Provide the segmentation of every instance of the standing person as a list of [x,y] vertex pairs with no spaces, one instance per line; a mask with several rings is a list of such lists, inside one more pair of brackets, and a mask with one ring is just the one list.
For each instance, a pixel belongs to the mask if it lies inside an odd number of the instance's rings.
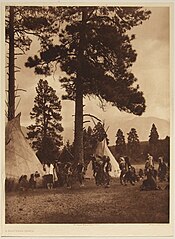
[[158,174],[159,179],[161,182],[166,180],[167,168],[166,164],[165,164],[163,156],[160,156],[159,159]]
[[95,177],[96,169],[96,160],[95,156],[93,156],[91,157],[92,163],[93,176]]
[[53,165],[53,187],[56,187],[58,183],[57,170],[56,163],[55,162],[51,165]]
[[153,155],[152,157],[152,155],[148,153],[147,157],[149,161],[150,166],[153,167],[154,167]]
[[57,182],[57,184],[60,186],[63,186],[64,184],[64,179],[65,181],[64,175],[65,177],[64,172],[64,167],[63,163],[62,163],[58,161],[56,161],[55,164],[55,171],[57,179],[58,184]]
[[69,162],[67,163],[66,163],[64,167],[65,179],[66,185],[69,190],[71,187],[72,176],[72,172],[71,163]]
[[98,186],[98,176],[97,178],[98,170],[98,166],[95,156],[93,156],[92,159],[92,163],[93,177],[94,175],[96,185]]
[[112,166],[110,162],[110,158],[108,157],[106,157],[106,161],[104,167],[105,177],[106,181],[105,179],[106,183],[105,187],[108,187],[106,188],[110,187],[110,177],[109,172],[112,171]]
[[94,174],[96,185],[99,186],[103,184],[103,176],[104,172],[103,168],[104,164],[103,158],[100,156],[96,156],[92,162],[92,163]]
[[48,188],[49,184],[48,186],[48,178],[49,172],[49,168],[47,164],[48,163],[44,163],[43,166],[43,170],[45,173],[45,175],[43,177],[44,183],[44,187]]
[[154,168],[153,162],[153,158],[148,152],[145,164],[145,169],[144,170],[146,176],[148,172]]
[[125,166],[125,158],[121,156],[120,155],[118,162],[119,160],[119,166],[121,171]]
[[45,177],[46,185],[46,186],[48,189],[52,189],[53,187],[53,168],[54,168],[53,164],[48,163],[44,164]]
[[131,167],[131,165],[130,160],[128,156],[126,156],[124,157],[125,161],[125,167],[126,171],[129,171],[129,167]]
[[80,187],[83,187],[84,186],[83,181],[84,180],[85,168],[83,164],[84,163],[79,163],[78,162],[77,167],[78,180],[80,184]]
[[98,164],[98,168],[97,177],[99,185],[104,185],[105,181],[104,183],[105,178],[104,171],[104,164],[106,159],[105,156],[104,157],[100,159],[97,163]]
[[55,160],[54,167],[54,177],[57,182],[56,186],[57,184],[57,187],[59,182],[61,177],[60,173],[61,175],[60,170],[60,162],[56,161]]
[[119,160],[119,167],[121,171],[120,176],[120,183],[123,185],[125,183],[124,180],[125,182],[124,178],[126,173],[126,169],[125,158],[124,157],[120,157]]
[[49,169],[49,173],[50,177],[49,175],[50,179],[50,189],[54,188],[53,187],[54,179],[54,166],[51,162]]
[[150,168],[150,166],[149,159],[147,158],[146,158],[144,172],[144,173],[146,176],[148,172]]

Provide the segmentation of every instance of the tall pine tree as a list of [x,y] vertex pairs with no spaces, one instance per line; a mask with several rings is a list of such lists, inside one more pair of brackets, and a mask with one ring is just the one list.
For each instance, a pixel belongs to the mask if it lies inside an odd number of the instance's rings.
[[154,123],[152,125],[151,131],[149,137],[149,148],[150,152],[156,160],[157,156],[158,157],[159,140],[159,135],[157,131],[157,129]]
[[122,155],[126,154],[126,147],[125,138],[122,130],[120,129],[118,129],[116,136],[117,140],[116,138],[116,144],[115,149],[117,154]]
[[56,34],[59,30],[59,25],[55,21],[57,22],[59,14],[60,8],[54,7],[39,7],[33,6],[29,7],[25,6],[6,6],[5,13],[5,39],[8,51],[8,65],[7,69],[8,79],[8,99],[7,104],[8,110],[7,117],[9,121],[15,117],[15,111],[18,104],[15,104],[16,92],[24,89],[17,88],[15,80],[16,80],[16,75],[15,73],[20,71],[20,67],[16,66],[15,61],[19,55],[25,54],[30,48],[32,41],[32,36],[36,36],[40,42],[44,45],[48,44],[49,40],[49,34]]
[[98,122],[93,129],[93,136],[95,137],[96,141],[100,141],[101,142],[106,138],[107,140],[107,134],[102,123]]
[[31,119],[35,119],[35,124],[30,125],[28,128],[29,132],[28,133],[28,138],[32,140],[32,146],[37,152],[37,154],[41,161],[47,162],[48,161],[53,161],[57,156],[59,149],[62,144],[62,138],[61,133],[63,129],[60,122],[62,118],[60,114],[61,108],[61,102],[57,96],[56,92],[53,88],[49,86],[47,80],[40,80],[36,88],[37,95],[34,101],[34,106],[31,113]]
[[129,155],[132,159],[136,159],[139,156],[140,152],[140,143],[139,138],[137,134],[137,132],[135,128],[131,128],[130,132],[128,134],[128,139],[127,150]]
[[62,86],[66,89],[67,95],[63,97],[71,100],[75,100],[75,133],[74,137],[75,153],[75,158],[79,161],[83,161],[83,97],[94,95],[99,98],[102,103],[104,101],[109,102],[120,110],[135,114],[140,116],[145,110],[145,100],[143,96],[143,92],[139,91],[139,86],[134,87],[133,85],[137,80],[131,70],[132,65],[136,60],[137,55],[131,44],[136,35],[129,35],[129,31],[132,27],[140,25],[144,21],[149,19],[150,11],[145,10],[141,7],[95,7],[63,7],[61,17],[63,22],[59,36],[59,44],[50,44],[41,47],[40,56],[30,57],[25,65],[28,67],[35,67],[35,73],[48,75],[52,73],[53,67],[51,67],[53,63],[60,63],[61,70],[67,72],[67,77],[61,78]]

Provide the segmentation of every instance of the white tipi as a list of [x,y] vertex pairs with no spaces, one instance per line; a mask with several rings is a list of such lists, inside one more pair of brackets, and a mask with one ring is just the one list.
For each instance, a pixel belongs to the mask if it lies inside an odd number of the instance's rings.
[[90,179],[93,178],[93,172],[92,161],[90,161],[87,167],[87,169],[85,173],[85,177],[86,179]]
[[[120,170],[119,165],[115,158],[111,152],[107,145],[106,139],[105,138],[102,142],[98,142],[95,152],[95,156],[99,156],[103,157],[104,156],[108,156],[110,158],[110,162],[112,166],[112,171],[111,169],[110,176],[113,177],[119,177],[120,175]],[[85,177],[88,178],[92,178],[93,176],[92,167],[92,163],[90,162],[87,168],[86,174]]]
[[18,114],[15,118],[8,122],[6,126],[5,144],[5,177],[13,179],[18,180],[21,175],[27,175],[27,176],[29,180],[30,175],[38,171],[41,177],[42,175],[43,177],[44,173],[42,165],[36,156],[33,150],[30,146],[22,132],[20,124],[20,118],[21,114]]

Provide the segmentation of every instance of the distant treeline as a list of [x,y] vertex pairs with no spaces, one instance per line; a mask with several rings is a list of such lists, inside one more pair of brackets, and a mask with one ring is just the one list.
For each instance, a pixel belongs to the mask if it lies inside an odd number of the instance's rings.
[[[139,147],[140,145],[139,152],[135,150],[135,155],[132,155],[132,158],[129,152],[127,150],[127,146],[124,154],[123,152],[123,156],[125,154],[130,156],[133,163],[144,163],[146,158],[147,153],[151,153],[154,157],[155,161],[158,161],[158,157],[161,156],[163,156],[166,162],[169,164],[170,160],[170,137],[168,136],[164,139],[159,139],[156,145],[155,144],[154,151],[150,145],[149,141],[143,141],[139,142]],[[116,145],[114,145],[109,147],[109,148],[117,160],[120,155],[119,153],[116,149]]]

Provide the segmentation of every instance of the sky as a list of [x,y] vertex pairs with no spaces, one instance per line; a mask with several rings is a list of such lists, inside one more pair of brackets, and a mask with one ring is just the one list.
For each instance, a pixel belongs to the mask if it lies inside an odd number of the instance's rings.
[[[137,53],[137,59],[132,68],[132,71],[138,80],[139,87],[144,93],[147,107],[145,113],[139,118],[154,117],[170,121],[170,68],[169,56],[170,52],[169,37],[170,30],[169,29],[169,7],[147,7],[152,13],[149,20],[143,22],[143,24],[133,29],[132,33],[136,34],[136,38],[133,42],[133,47]],[[31,46],[31,50],[27,52],[25,56],[19,56],[16,62],[21,68],[21,72],[16,74],[16,83],[18,87],[26,90],[26,92],[20,92],[21,101],[16,111],[16,114],[20,112],[22,113],[21,120],[21,125],[26,126],[31,124],[30,114],[34,101],[36,94],[35,88],[40,78],[47,79],[50,85],[56,90],[59,97],[61,100],[61,96],[64,92],[64,90],[60,88],[59,78],[63,73],[59,72],[47,78],[40,76],[34,74],[34,69],[25,68],[24,64],[29,56],[32,56],[37,53],[38,43],[34,40]],[[85,98],[84,105],[85,103],[84,112],[93,114],[105,122],[105,127],[109,127],[109,138],[112,145],[114,142],[117,129],[122,127],[122,124],[137,117],[135,115],[122,112],[108,104],[103,112],[101,108],[100,109],[98,100],[93,98],[90,100]],[[62,109],[61,113],[63,118],[62,123],[64,130],[63,135],[65,143],[68,138],[71,142],[73,138],[74,118],[74,102],[68,101],[62,101]]]

